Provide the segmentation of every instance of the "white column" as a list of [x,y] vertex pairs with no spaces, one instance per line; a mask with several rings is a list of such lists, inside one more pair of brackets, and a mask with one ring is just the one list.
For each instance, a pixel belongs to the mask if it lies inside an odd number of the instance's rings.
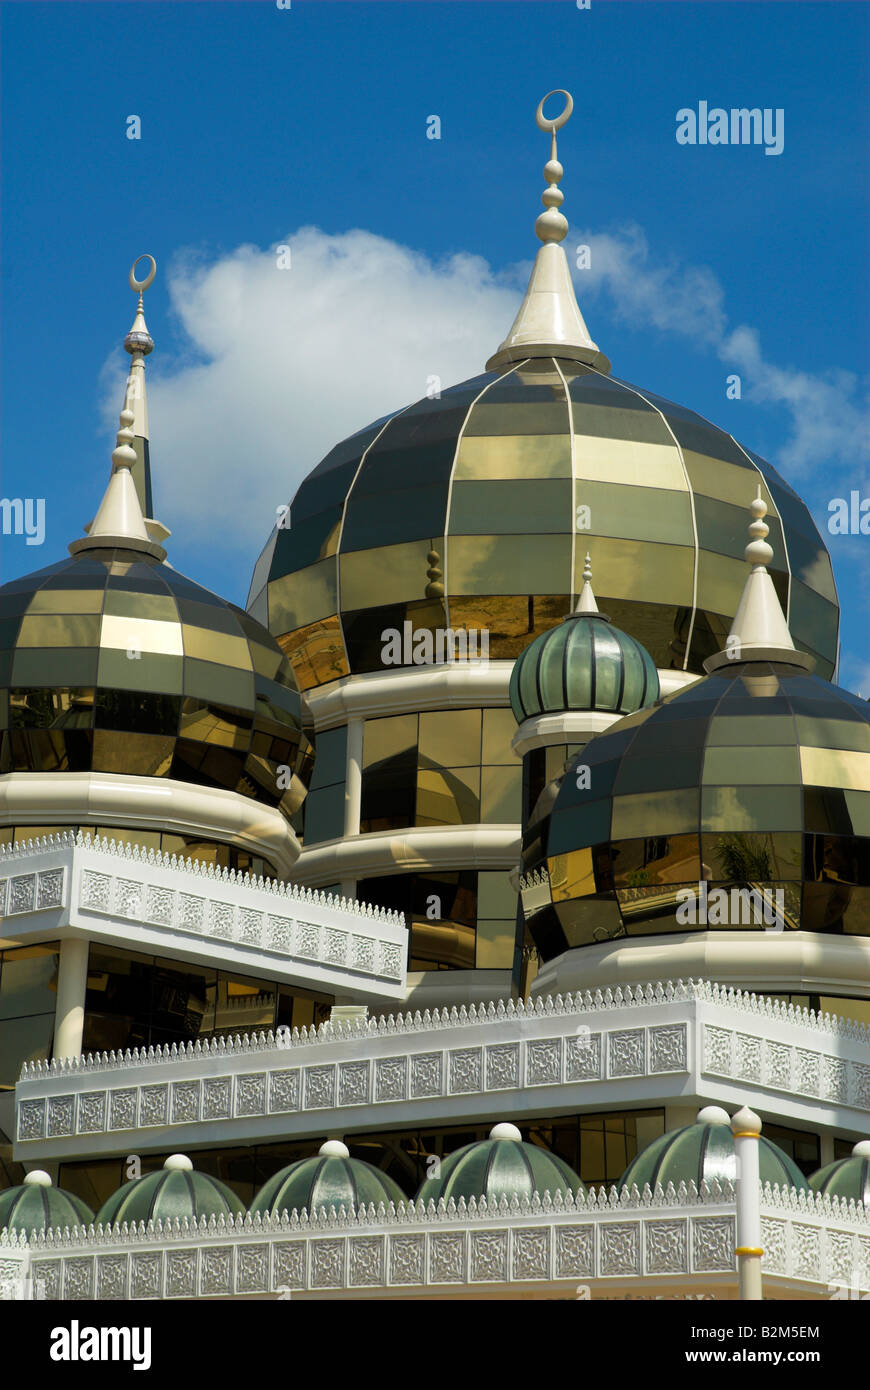
[[734,1139],[737,1164],[736,1197],[736,1251],[740,1300],[759,1301],[763,1299],[761,1265],[763,1252],[761,1244],[759,1141],[762,1125],[760,1118],[747,1107],[743,1107],[732,1117],[731,1126]]
[[58,971],[54,1045],[53,1054],[55,1058],[73,1058],[81,1055],[85,1008],[89,942],[81,937],[62,939]]
[[[346,838],[360,834],[361,794],[364,727],[364,718],[357,717],[349,720],[347,727],[347,741],[344,820],[343,836]],[[340,886],[342,897],[353,898],[356,893],[356,880],[342,880]]]
[[835,1161],[834,1136],[830,1134],[820,1134],[820,1167],[824,1167]]

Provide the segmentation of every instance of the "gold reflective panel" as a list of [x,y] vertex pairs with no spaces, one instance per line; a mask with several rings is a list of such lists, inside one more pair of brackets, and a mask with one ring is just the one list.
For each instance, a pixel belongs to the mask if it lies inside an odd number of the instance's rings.
[[591,848],[584,848],[565,854],[557,855],[550,858],[547,863],[553,901],[560,901],[587,896],[596,893],[593,853]]
[[481,735],[481,709],[465,709],[421,713],[419,717],[419,761],[422,768],[432,763],[439,767],[476,766],[480,764]]
[[567,590],[560,595],[490,595],[475,597],[449,597],[449,620],[454,628],[462,627],[479,632],[489,632],[489,656],[494,659],[514,659],[538,635],[556,625],[570,611]]
[[806,785],[833,787],[870,793],[870,752],[801,746],[799,750],[803,780]]
[[847,719],[823,718],[812,717],[798,714],[794,717],[798,742],[803,745],[842,750],[852,750],[860,752],[870,752],[870,724]]
[[[427,584],[428,555],[433,546],[431,540],[421,540],[402,544],[340,554],[340,602],[342,612],[424,598]],[[443,538],[435,537],[434,548],[443,556]]]
[[[698,607],[725,616],[735,613],[746,580],[747,568],[745,561],[737,559],[701,548],[698,559]],[[731,618],[728,622],[729,630]]]
[[755,746],[743,747],[732,745],[727,747],[708,747],[705,753],[702,776],[705,785],[764,784],[778,785],[799,783],[800,777],[797,750],[794,746]]
[[180,623],[176,620],[171,622],[134,617],[104,614],[100,632],[100,646],[108,648],[145,653],[158,653],[183,657],[182,631]]
[[478,914],[485,918],[510,920],[512,924],[516,919],[517,902],[517,894],[511,884],[508,871],[481,871],[478,875]]
[[582,491],[585,481],[667,489],[684,493],[688,492],[685,474],[680,459],[679,450],[674,446],[599,436],[574,434],[575,466],[578,492]]
[[761,495],[767,506],[768,513],[777,518],[779,513],[762,475],[748,459],[745,467],[683,448],[683,457],[694,491],[736,506],[745,510],[760,486]]
[[522,818],[522,768],[519,764],[515,767],[495,766],[484,766],[481,771],[481,821],[488,823],[519,823]]
[[787,715],[778,715],[767,717],[716,715],[710,722],[707,740],[708,750],[713,747],[730,747],[753,744],[764,747],[775,746],[794,747],[795,729],[793,718]]
[[269,624],[273,632],[305,627],[338,611],[336,560],[330,558],[271,582],[268,586]]
[[513,963],[515,948],[515,923],[502,920],[490,920],[478,918],[476,930],[476,968],[493,969],[510,969]]
[[102,610],[105,591],[101,588],[73,590],[50,588],[37,591],[31,599],[27,609],[27,615],[75,613],[81,614],[98,613]]
[[342,638],[339,616],[335,614],[320,621],[282,635],[277,640],[290,661],[300,690],[307,690],[349,674],[349,668]]
[[119,617],[144,619],[165,623],[171,622],[180,623],[176,601],[168,595],[162,595],[108,588],[105,596],[104,615]]
[[844,793],[847,809],[850,819],[854,835],[870,837],[870,795],[860,791],[854,791],[846,789]]
[[614,882],[617,888],[645,888],[660,884],[680,884],[699,881],[699,838],[696,834],[657,836],[628,840],[614,841],[612,845]]
[[577,480],[574,504],[589,507],[590,532],[597,537],[631,538],[631,540],[671,543],[684,546],[693,540],[691,507],[689,494],[648,487],[628,487],[606,483]]
[[252,667],[251,658],[247,643],[243,637],[239,637],[184,623],[183,629],[184,652],[187,657],[250,671]]
[[241,724],[232,723],[226,716],[226,712],[194,699],[188,698],[183,701],[181,719],[180,736],[199,741],[218,744],[222,746],[247,749],[251,740],[250,720],[240,713]]
[[446,768],[440,771],[419,769],[417,775],[416,810],[416,826],[470,824],[478,822],[480,818],[479,807],[480,769],[463,768],[459,769]]
[[483,732],[481,761],[485,764],[500,764],[511,767],[521,767],[521,761],[511,749],[511,741],[517,730],[517,724],[513,711],[509,708],[483,710]]
[[93,770],[143,776],[169,776],[175,742],[173,737],[113,731],[96,730],[94,735]]
[[802,793],[800,787],[745,786],[727,787],[703,787],[701,795],[701,829],[706,832],[721,831],[798,831],[802,829]]
[[803,839],[800,833],[764,833],[752,834],[731,832],[718,834],[705,834],[701,836],[702,878],[713,881],[720,880],[742,883],[793,880],[803,877]]
[[458,969],[473,969],[475,962],[475,928],[464,924],[451,922],[437,922],[415,919],[412,923],[410,933],[410,954],[409,969],[414,972],[442,967]]
[[639,795],[617,796],[613,801],[611,840],[631,839],[659,832],[663,834],[689,833],[698,827],[698,791],[696,787],[683,790],[663,791]]
[[[590,530],[578,530],[575,540],[575,572],[582,575],[583,559],[588,549],[592,555],[595,594],[601,603],[602,596],[615,595],[622,601],[637,601],[649,604],[653,595],[656,604],[691,606],[693,590],[694,550],[691,545],[671,545],[604,537],[595,534],[595,517],[592,513]],[[578,494],[578,504],[584,500]],[[608,609],[609,617],[615,615]]]
[[487,480],[541,478],[571,478],[571,455],[567,434],[496,436],[471,436],[466,433],[462,439],[454,472],[454,481],[469,479]]
[[25,616],[22,621],[17,642],[17,647],[53,648],[60,647],[97,647],[99,640],[100,618],[93,614],[68,614],[58,615],[41,614],[33,617]]
[[569,948],[589,944],[595,944],[625,936],[626,932],[616,900],[589,897],[560,903],[556,909]]
[[572,486],[569,479],[527,479],[502,481],[496,488],[484,481],[453,482],[448,527],[451,536],[480,534],[482,517],[487,527],[495,532],[521,534],[529,531],[560,534],[570,527],[572,511]]
[[180,694],[182,690],[184,666],[182,657],[157,654],[132,648],[128,650],[107,648],[100,650],[97,677],[97,685],[105,689],[132,690],[146,690],[170,694]]
[[467,591],[473,594],[515,594],[523,596],[538,593],[568,592],[570,588],[570,566],[571,538],[565,535],[476,535],[449,537],[446,577],[449,592]]
[[366,720],[364,730],[363,769],[368,768],[405,754],[408,759],[416,759],[418,717],[416,713],[370,720]]

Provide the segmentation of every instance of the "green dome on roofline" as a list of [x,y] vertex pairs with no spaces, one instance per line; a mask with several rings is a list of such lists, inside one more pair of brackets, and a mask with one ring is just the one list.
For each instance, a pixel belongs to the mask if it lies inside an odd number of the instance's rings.
[[365,1161],[351,1157],[348,1149],[341,1141],[328,1140],[321,1147],[318,1154],[298,1161],[284,1168],[270,1178],[258,1192],[250,1208],[251,1214],[303,1210],[312,1213],[321,1209],[339,1209],[343,1206],[349,1211],[363,1205],[404,1204],[408,1199],[396,1182],[385,1173]]
[[855,1145],[850,1156],[838,1160],[825,1166],[810,1176],[809,1182],[811,1190],[848,1201],[853,1200],[870,1208],[870,1141],[864,1140]]
[[227,1185],[209,1175],[194,1171],[191,1159],[177,1153],[166,1158],[162,1169],[126,1183],[105,1202],[97,1213],[96,1224],[110,1225],[158,1220],[198,1220],[204,1217],[245,1216],[245,1205]]
[[417,1195],[417,1201],[433,1202],[486,1197],[488,1203],[497,1202],[503,1197],[531,1198],[536,1192],[542,1198],[547,1191],[552,1196],[573,1194],[586,1189],[579,1177],[567,1163],[557,1155],[534,1144],[523,1141],[520,1131],[513,1124],[501,1123],[492,1128],[488,1139],[467,1145],[442,1160],[438,1177],[426,1178]]
[[[653,1140],[627,1167],[619,1181],[619,1188],[667,1186],[693,1182],[698,1187],[703,1180],[735,1181],[737,1176],[736,1153],[730,1118],[725,1110],[714,1105],[699,1110],[696,1123],[667,1133]],[[759,1139],[759,1168],[761,1182],[793,1187],[805,1191],[810,1191],[809,1183],[791,1158],[762,1134]]]
[[588,555],[583,588],[576,610],[540,636],[521,652],[512,669],[510,685],[510,702],[518,723],[541,714],[575,711],[594,711],[626,716],[657,701],[661,689],[655,663],[641,643],[611,624],[609,617],[599,612],[590,584],[591,572]]
[[28,1235],[35,1230],[40,1232],[48,1229],[90,1225],[94,1219],[93,1210],[75,1194],[53,1186],[48,1174],[40,1170],[28,1172],[21,1184],[0,1192],[0,1229],[7,1228],[20,1234]]

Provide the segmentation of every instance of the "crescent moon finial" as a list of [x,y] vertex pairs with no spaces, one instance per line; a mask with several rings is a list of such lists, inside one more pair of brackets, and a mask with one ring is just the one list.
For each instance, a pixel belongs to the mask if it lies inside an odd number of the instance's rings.
[[[542,242],[561,242],[568,233],[568,222],[559,209],[565,198],[558,185],[563,175],[563,168],[557,157],[556,132],[564,126],[573,112],[573,96],[563,89],[555,89],[544,97],[539,104],[536,113],[536,123],[542,131],[551,133],[551,147],[550,158],[543,170],[548,186],[542,195],[542,200],[547,211],[539,216],[535,225],[536,234]],[[558,115],[551,118],[544,115],[544,105],[554,95],[562,95],[565,99],[564,107]]]
[[[135,292],[141,294],[152,284],[156,274],[156,260],[152,255],[145,253],[137,258],[130,270],[129,279],[130,288]],[[143,260],[150,261],[151,268],[144,280],[138,280],[135,275],[136,266]]]

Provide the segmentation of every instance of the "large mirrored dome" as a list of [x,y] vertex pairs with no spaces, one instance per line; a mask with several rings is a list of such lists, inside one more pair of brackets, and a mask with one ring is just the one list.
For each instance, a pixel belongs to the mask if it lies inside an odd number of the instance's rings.
[[[829,555],[807,508],[768,462],[695,413],[574,360],[541,357],[464,382],[369,426],[336,446],[299,487],[284,526],[274,531],[255,568],[248,606],[287,651],[302,689],[381,666],[382,632],[410,619],[416,627],[487,629],[491,658],[512,658],[569,612],[587,550],[591,553],[599,602],[615,624],[643,643],[659,667],[701,672],[703,660],[721,647],[744,585],[745,505],[759,483],[768,508],[774,582],[797,645],[816,656],[818,673],[829,677],[835,665],[839,611]],[[435,571],[445,596],[426,598]]]

